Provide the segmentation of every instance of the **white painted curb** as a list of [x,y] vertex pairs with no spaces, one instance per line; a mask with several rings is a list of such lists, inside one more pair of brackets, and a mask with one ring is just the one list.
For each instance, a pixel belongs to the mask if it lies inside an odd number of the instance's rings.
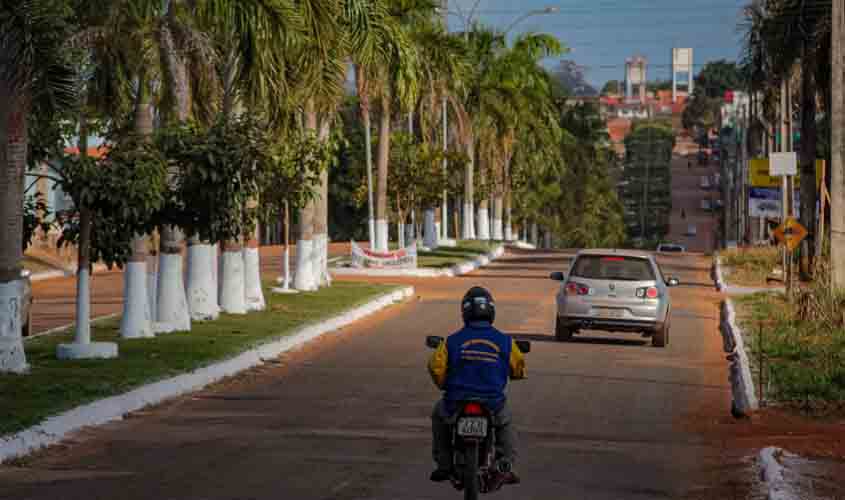
[[[30,274],[30,281],[40,281],[50,279],[68,277],[72,277],[76,275],[76,265],[71,268],[65,269],[59,269],[50,271],[46,271]],[[93,267],[93,273],[96,274],[108,271],[108,267],[106,265],[97,263]]]
[[761,481],[765,483],[766,495],[766,500],[799,500],[800,498],[792,489],[784,477],[784,468],[778,459],[781,456],[790,454],[779,448],[769,447],[760,451],[758,458],[761,470]]
[[126,414],[171,398],[195,391],[222,379],[258,365],[285,352],[296,348],[324,334],[338,330],[391,305],[405,300],[414,294],[414,287],[405,287],[377,298],[361,306],[319,323],[302,327],[289,335],[245,352],[234,357],[185,374],[140,387],[129,392],[90,403],[49,418],[40,424],[15,434],[0,437],[0,462],[13,458],[23,456],[41,448],[57,443],[70,433],[85,427],[97,425],[121,419]]
[[756,393],[748,356],[744,343],[742,332],[736,321],[736,315],[734,305],[731,299],[723,301],[721,327],[725,352],[730,353],[727,357],[730,363],[729,374],[733,398],[733,410],[743,415],[747,415],[759,409],[759,404]]
[[715,280],[717,290],[724,292],[728,287],[724,279],[722,267],[721,262],[721,257],[716,256],[714,260],[714,282]]
[[516,248],[520,249],[529,250],[536,250],[536,246],[532,244],[522,241],[517,241],[510,243],[510,244]]
[[482,255],[471,261],[458,264],[448,269],[418,268],[420,269],[361,269],[344,267],[338,268],[334,268],[330,271],[335,275],[356,276],[399,277],[419,277],[423,278],[454,277],[464,275],[490,264],[494,260],[500,258],[505,252],[505,245],[499,245],[489,253]]

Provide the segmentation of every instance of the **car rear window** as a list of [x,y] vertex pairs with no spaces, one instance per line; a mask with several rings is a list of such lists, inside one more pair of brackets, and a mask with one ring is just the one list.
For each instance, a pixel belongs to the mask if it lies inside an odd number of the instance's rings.
[[660,251],[665,252],[682,252],[683,250],[684,249],[680,246],[676,245],[663,245],[660,247]]
[[651,281],[655,279],[653,268],[647,259],[635,257],[615,256],[586,255],[578,257],[572,271],[571,276],[589,279],[600,279],[619,281]]

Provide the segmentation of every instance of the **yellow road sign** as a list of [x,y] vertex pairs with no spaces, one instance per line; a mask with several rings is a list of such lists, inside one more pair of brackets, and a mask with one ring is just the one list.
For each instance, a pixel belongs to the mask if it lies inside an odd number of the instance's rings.
[[790,251],[794,251],[799,245],[808,235],[808,230],[795,219],[790,216],[785,222],[776,229],[773,234],[780,243],[786,246]]
[[[749,161],[749,182],[752,187],[775,188],[780,188],[782,184],[782,177],[770,176],[770,167],[768,158],[758,158]],[[824,160],[817,160],[816,165],[816,178],[817,188],[821,183],[822,174]],[[795,186],[800,186],[800,171],[799,175],[795,176]]]

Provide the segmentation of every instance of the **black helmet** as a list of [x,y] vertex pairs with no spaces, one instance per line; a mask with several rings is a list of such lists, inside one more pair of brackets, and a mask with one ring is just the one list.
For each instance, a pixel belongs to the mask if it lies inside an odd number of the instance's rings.
[[477,286],[470,289],[465,295],[462,301],[462,315],[465,323],[476,321],[486,321],[492,324],[495,319],[495,304],[492,296],[489,291],[482,287]]

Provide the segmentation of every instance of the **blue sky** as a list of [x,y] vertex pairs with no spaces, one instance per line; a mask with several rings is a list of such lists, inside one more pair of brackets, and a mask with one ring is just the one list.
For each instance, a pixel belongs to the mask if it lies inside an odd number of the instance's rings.
[[[504,29],[527,12],[549,6],[559,7],[558,13],[529,17],[512,29],[511,36],[528,31],[543,32],[555,35],[574,52],[565,56],[584,68],[588,81],[599,88],[609,79],[623,79],[625,58],[636,55],[644,55],[649,61],[649,79],[669,79],[672,47],[693,47],[697,72],[705,62],[720,59],[737,60],[741,49],[741,36],[738,31],[741,9],[749,0],[479,0],[474,18],[485,24]],[[462,11],[465,17],[477,0],[449,0],[449,11],[456,13]],[[451,30],[464,30],[461,16],[449,15],[449,25]],[[555,61],[550,61],[548,66],[556,66]]]

